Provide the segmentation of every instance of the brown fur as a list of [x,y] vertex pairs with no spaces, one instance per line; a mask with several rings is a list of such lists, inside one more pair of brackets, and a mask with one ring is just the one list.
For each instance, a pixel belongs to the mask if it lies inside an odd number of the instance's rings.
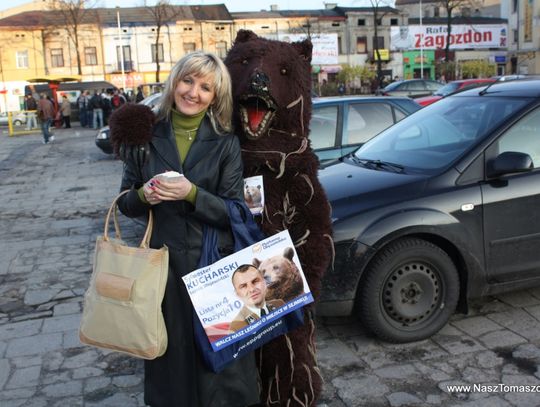
[[142,104],[125,104],[113,112],[109,120],[110,134],[110,138],[115,154],[119,155],[120,151],[127,146],[140,146],[144,145],[150,141],[152,137],[152,130],[155,120],[155,116],[150,107],[143,105]]
[[254,258],[253,265],[261,271],[267,285],[266,300],[281,299],[288,302],[304,293],[303,281],[297,266],[293,260],[294,252],[292,248],[286,248],[283,254],[271,257],[262,261]]
[[[316,300],[319,296],[322,276],[329,264],[331,255],[331,233],[330,208],[324,192],[317,178],[318,160],[310,148],[308,138],[311,113],[311,44],[308,40],[292,44],[260,38],[250,31],[240,30],[225,62],[232,76],[235,108],[234,123],[242,145],[245,177],[263,175],[265,195],[265,210],[260,223],[262,230],[269,236],[285,229],[289,230],[310,289]],[[305,309],[305,325],[272,341],[261,348],[258,358],[259,367],[262,383],[262,401],[269,406],[314,406],[322,388],[322,381],[315,357],[314,324],[309,309]]]

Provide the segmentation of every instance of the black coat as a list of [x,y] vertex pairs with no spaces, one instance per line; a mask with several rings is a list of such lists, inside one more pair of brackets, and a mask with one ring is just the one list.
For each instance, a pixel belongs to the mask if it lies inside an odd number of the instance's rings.
[[[168,349],[164,356],[154,360],[145,362],[145,403],[154,407],[245,406],[258,402],[258,376],[253,355],[249,355],[231,365],[218,376],[204,367],[194,343],[192,322],[193,310],[186,288],[181,280],[182,276],[196,269],[200,257],[203,223],[217,228],[219,249],[223,256],[232,253],[233,242],[226,205],[222,198],[243,199],[243,183],[240,145],[235,135],[216,135],[208,118],[204,118],[184,163],[181,163],[170,121],[160,121],[154,126],[149,158],[142,169],[137,167],[136,160],[127,158],[125,162],[121,190],[132,189],[119,202],[120,210],[126,215],[132,217],[144,216],[151,207],[155,218],[151,242],[152,247],[159,248],[165,245],[169,248],[169,259],[170,267],[164,301],[162,306],[168,333]],[[174,170],[184,174],[198,189],[195,205],[185,201],[163,202],[152,207],[139,199],[137,189],[155,175],[168,170]]]

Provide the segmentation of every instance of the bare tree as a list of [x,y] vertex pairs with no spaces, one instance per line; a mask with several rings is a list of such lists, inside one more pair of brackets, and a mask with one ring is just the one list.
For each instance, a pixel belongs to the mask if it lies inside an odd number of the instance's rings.
[[80,29],[82,24],[87,21],[86,17],[87,15],[95,5],[95,1],[91,0],[52,0],[50,6],[57,16],[59,16],[63,22],[69,38],[73,44],[75,49],[76,55],[78,74],[82,76],[82,65],[79,44]]
[[156,64],[156,82],[160,82],[160,41],[162,28],[170,22],[174,21],[181,13],[181,7],[171,5],[169,0],[158,0],[154,6],[148,6],[145,0],[144,5],[146,10],[151,16],[156,27],[154,54],[153,56]]
[[451,30],[453,22],[454,16],[454,12],[463,8],[471,8],[475,7],[475,0],[439,0],[439,6],[443,8],[446,12],[447,35],[445,49],[445,61],[449,61],[450,47],[450,42]]

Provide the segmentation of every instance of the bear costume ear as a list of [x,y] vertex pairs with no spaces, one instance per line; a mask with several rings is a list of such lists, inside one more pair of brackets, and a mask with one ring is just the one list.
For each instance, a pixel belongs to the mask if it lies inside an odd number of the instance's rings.
[[311,61],[312,53],[312,47],[313,49],[312,42],[308,39],[307,39],[300,42],[293,42],[291,45],[297,50],[301,57],[308,61]]
[[257,269],[260,266],[261,262],[259,259],[255,258],[254,258],[252,262],[252,265],[256,267]]
[[242,29],[240,30],[239,30],[236,37],[235,42],[246,42],[248,41],[257,39],[258,37],[255,33],[249,30],[246,30]]
[[283,256],[289,260],[292,261],[292,260],[294,256],[294,252],[292,248],[289,247],[284,249]]

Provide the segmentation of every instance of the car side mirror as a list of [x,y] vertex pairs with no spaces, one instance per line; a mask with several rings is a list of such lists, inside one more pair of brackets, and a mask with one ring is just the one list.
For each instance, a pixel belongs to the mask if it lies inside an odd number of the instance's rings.
[[494,159],[489,161],[487,167],[487,174],[488,178],[496,178],[506,174],[526,172],[530,171],[534,168],[532,159],[530,155],[525,153],[509,151],[510,152],[504,152],[500,154]]

